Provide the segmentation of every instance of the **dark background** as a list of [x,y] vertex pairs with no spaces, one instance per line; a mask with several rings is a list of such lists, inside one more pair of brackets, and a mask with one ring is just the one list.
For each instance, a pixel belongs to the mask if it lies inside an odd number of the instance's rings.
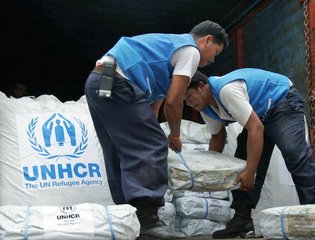
[[36,97],[43,94],[52,94],[62,101],[77,100],[84,94],[84,83],[90,71],[94,66],[95,62],[122,36],[129,36],[152,32],[171,33],[188,33],[195,24],[208,19],[215,21],[228,30],[241,19],[243,15],[261,1],[237,0],[108,0],[75,0],[71,1],[63,0],[14,0],[8,1],[0,0],[1,30],[1,46],[2,70],[0,74],[1,80],[0,90],[9,96],[12,88],[16,82],[23,82],[27,85],[29,94]]

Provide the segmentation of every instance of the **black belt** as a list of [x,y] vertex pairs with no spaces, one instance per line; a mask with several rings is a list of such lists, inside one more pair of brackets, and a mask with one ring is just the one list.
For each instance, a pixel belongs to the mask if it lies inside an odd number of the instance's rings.
[[[99,66],[94,68],[91,72],[94,73],[99,74],[103,74],[103,66],[101,65]],[[122,79],[125,77],[122,77],[116,70],[115,77],[117,78],[121,78]]]

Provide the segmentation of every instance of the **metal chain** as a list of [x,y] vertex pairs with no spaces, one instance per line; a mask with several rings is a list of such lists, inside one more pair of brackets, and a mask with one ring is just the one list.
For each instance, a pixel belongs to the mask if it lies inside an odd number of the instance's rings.
[[[310,34],[309,25],[309,7],[308,9],[309,4],[309,0],[304,0],[303,4],[304,10],[304,32],[305,36],[306,58],[306,76],[307,86],[309,94],[309,102],[310,120],[310,124],[311,134],[314,133],[315,125],[315,93],[312,88],[311,77],[311,69],[310,48],[310,43],[309,32]],[[314,143],[315,142],[311,143],[314,150]]]

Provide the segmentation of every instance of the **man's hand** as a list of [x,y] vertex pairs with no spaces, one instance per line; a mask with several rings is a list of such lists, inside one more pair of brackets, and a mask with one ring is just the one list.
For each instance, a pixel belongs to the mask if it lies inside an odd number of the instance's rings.
[[240,173],[236,179],[234,183],[236,185],[240,183],[241,184],[239,190],[243,191],[247,191],[253,189],[255,186],[255,172],[252,172],[245,169],[245,170]]
[[182,148],[182,143],[180,137],[174,137],[174,136],[170,134],[168,137],[169,145],[169,146],[173,151],[177,152],[181,152]]

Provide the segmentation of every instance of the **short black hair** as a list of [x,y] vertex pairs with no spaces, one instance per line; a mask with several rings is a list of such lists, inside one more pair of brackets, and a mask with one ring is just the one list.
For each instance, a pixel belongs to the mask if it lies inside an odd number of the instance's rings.
[[200,82],[202,82],[206,84],[208,83],[208,77],[204,74],[197,70],[195,74],[192,78],[188,87],[187,88],[187,89],[191,88],[196,89],[198,88]]
[[190,34],[192,34],[196,37],[203,37],[208,35],[212,35],[214,39],[214,42],[218,44],[223,44],[225,50],[229,45],[229,38],[224,28],[223,28],[218,24],[212,21],[208,20],[207,20],[198,24],[194,27],[192,29],[190,32]]

